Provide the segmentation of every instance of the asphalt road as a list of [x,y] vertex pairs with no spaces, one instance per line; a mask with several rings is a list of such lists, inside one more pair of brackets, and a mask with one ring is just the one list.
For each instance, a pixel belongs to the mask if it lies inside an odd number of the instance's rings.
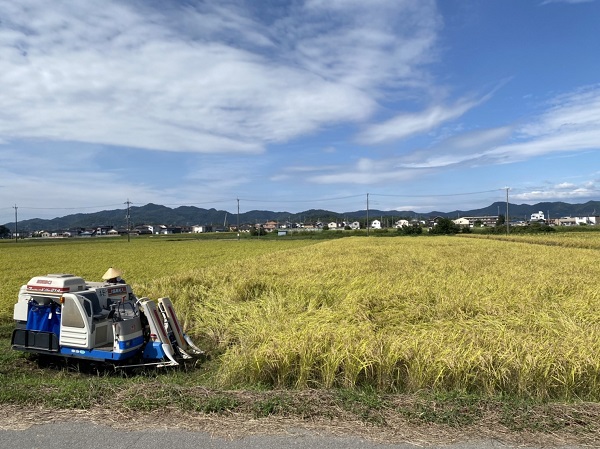
[[[62,423],[35,425],[23,430],[0,430],[0,449],[59,449],[67,448],[98,449],[132,449],[136,448],[153,449],[198,449],[289,449],[294,448],[323,449],[414,449],[425,445],[401,444],[382,444],[351,437],[332,437],[320,435],[301,430],[289,432],[283,435],[254,435],[238,439],[225,439],[212,436],[204,432],[193,432],[181,430],[144,430],[128,431],[84,422]],[[429,445],[424,446],[433,449],[485,449],[514,447],[490,440],[441,446]],[[576,446],[562,446],[561,449],[576,449]]]

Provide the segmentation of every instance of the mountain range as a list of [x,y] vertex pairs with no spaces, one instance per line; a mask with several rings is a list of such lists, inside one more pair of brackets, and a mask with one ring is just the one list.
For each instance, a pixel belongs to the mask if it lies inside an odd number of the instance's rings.
[[[407,218],[440,216],[450,218],[473,216],[506,214],[506,202],[496,202],[484,208],[471,210],[457,210],[449,212],[433,211],[426,213],[417,213],[413,211],[381,210],[361,210],[350,212],[339,213],[321,209],[312,209],[297,213],[254,210],[239,214],[239,223],[260,223],[272,220],[281,222],[285,221],[300,222],[320,221],[324,222],[335,221],[350,221],[380,218]],[[238,223],[238,215],[225,210],[205,209],[192,206],[182,206],[175,208],[150,203],[143,206],[130,208],[130,225],[134,226],[144,224],[161,224],[173,226],[211,225],[215,226]],[[50,230],[80,228],[90,228],[107,225],[123,229],[127,223],[127,209],[116,209],[90,213],[79,213],[51,219],[30,219],[17,222],[18,228],[23,231]],[[566,216],[585,216],[600,214],[600,201],[591,201],[581,204],[571,204],[563,202],[542,202],[531,205],[525,204],[509,204],[509,218],[528,220],[531,214],[540,211],[544,212],[547,218],[554,218]],[[14,229],[14,222],[3,224],[10,229]]]

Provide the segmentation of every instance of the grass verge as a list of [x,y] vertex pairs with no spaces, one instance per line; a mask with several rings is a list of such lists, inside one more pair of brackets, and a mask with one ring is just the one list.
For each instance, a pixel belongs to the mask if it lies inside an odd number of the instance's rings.
[[[129,416],[132,427],[156,416],[171,423],[196,423],[194,429],[204,429],[208,421],[230,434],[237,428],[249,433],[248,423],[260,423],[259,429],[266,432],[275,424],[288,423],[293,426],[318,427],[346,434],[356,434],[388,441],[413,439],[443,441],[455,441],[458,435],[475,435],[509,441],[523,441],[526,436],[536,435],[536,441],[545,440],[593,445],[600,443],[600,408],[599,404],[579,402],[561,403],[497,397],[485,398],[460,392],[444,393],[422,391],[412,395],[382,393],[373,388],[319,389],[290,390],[252,389],[223,390],[216,388],[213,378],[217,370],[217,362],[210,361],[198,366],[166,371],[151,371],[135,374],[110,371],[88,371],[75,366],[59,365],[40,367],[36,358],[10,349],[11,324],[1,324],[0,329],[0,411],[9,416],[12,410],[25,411],[32,419],[38,414],[69,419],[81,412],[86,419],[106,421],[106,416]],[[10,420],[3,427],[10,426]]]

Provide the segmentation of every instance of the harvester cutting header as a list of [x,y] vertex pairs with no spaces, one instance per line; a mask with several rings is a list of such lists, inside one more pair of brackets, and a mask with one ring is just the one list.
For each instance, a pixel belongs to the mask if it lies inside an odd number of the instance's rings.
[[166,297],[158,299],[158,304],[146,297],[137,298],[130,287],[121,277],[121,272],[112,267],[103,276],[104,282],[90,282],[71,274],[51,274],[35,277],[20,288],[17,302],[14,307],[14,318],[16,327],[12,334],[11,345],[13,349],[62,358],[73,358],[105,363],[123,367],[134,366],[174,366],[185,360],[204,354],[183,331],[170,299]]

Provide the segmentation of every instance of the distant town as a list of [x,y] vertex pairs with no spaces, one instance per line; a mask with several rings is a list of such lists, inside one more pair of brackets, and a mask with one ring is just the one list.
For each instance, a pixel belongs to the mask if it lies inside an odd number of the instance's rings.
[[[323,222],[319,221],[304,222],[278,221],[271,220],[261,223],[254,223],[211,225],[173,226],[161,224],[145,224],[134,226],[130,228],[105,225],[88,228],[81,227],[66,229],[26,231],[10,231],[5,226],[4,238],[61,238],[76,237],[80,238],[106,236],[133,235],[158,235],[220,232],[255,233],[263,234],[276,232],[282,234],[293,232],[302,232],[324,231],[372,229],[374,230],[413,227],[431,229],[437,225],[438,221],[445,217],[431,217],[427,219],[416,218],[412,219],[393,219],[380,217],[372,220],[338,221]],[[571,217],[547,218],[542,210],[531,215],[528,220],[517,221],[513,220],[508,223],[510,227],[535,225],[556,226],[596,226],[600,224],[600,216],[596,215]],[[483,215],[481,216],[466,216],[451,220],[455,225],[461,228],[476,228],[495,227],[505,223],[504,215]]]

